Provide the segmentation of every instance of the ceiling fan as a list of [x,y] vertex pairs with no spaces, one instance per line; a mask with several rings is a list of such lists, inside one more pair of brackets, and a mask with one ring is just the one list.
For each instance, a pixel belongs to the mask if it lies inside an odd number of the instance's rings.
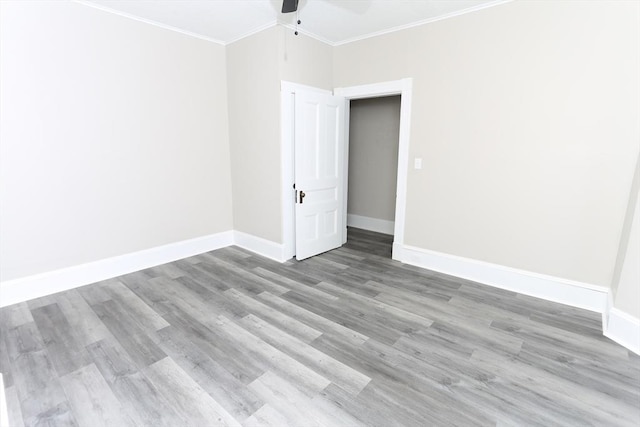
[[289,13],[297,11],[298,5],[298,1],[300,0],[283,0],[282,11],[282,13]]
[[[282,11],[280,11],[284,14],[285,13],[297,12],[299,0],[283,0]],[[296,26],[294,34],[297,36],[298,34],[298,25],[302,23],[301,22],[298,18],[296,21]]]

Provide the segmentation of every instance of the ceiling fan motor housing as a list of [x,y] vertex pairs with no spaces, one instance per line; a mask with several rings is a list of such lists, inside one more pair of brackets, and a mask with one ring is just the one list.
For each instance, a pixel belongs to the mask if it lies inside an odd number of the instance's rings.
[[282,13],[287,13],[294,12],[297,10],[298,4],[298,0],[283,0]]

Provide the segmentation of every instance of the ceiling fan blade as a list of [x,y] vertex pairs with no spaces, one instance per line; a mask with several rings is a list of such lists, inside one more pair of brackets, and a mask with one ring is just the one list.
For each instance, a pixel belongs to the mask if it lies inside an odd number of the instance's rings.
[[297,10],[298,4],[298,0],[283,0],[282,11],[282,13],[287,13],[294,12]]

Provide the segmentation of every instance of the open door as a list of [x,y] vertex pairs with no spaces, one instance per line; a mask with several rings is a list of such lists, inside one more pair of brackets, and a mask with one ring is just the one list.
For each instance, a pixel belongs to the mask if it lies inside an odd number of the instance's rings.
[[342,245],[344,173],[344,118],[345,98],[327,94],[301,91],[295,94],[295,169],[295,180],[296,198],[295,211],[296,259],[301,260],[338,247]]

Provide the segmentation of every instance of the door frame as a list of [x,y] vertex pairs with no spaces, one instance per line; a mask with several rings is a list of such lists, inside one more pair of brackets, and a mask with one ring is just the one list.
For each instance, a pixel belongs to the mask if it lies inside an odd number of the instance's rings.
[[[334,91],[336,95],[343,96],[347,100],[372,98],[396,95],[401,95],[397,176],[394,236],[392,259],[398,259],[397,254],[404,242],[406,206],[407,181],[409,157],[410,126],[412,98],[412,78],[405,79],[343,88],[336,88]],[[344,195],[344,220],[343,243],[346,243],[347,235],[346,220],[347,216],[348,182],[349,126],[350,108],[345,108],[345,159],[344,184],[345,188]]]
[[[406,206],[407,181],[409,158],[410,127],[412,98],[412,77],[398,80],[363,85],[339,88],[335,88],[333,94],[344,97],[346,101],[395,95],[401,95],[401,101],[396,198],[394,237],[392,259],[398,259],[397,255],[404,242]],[[331,94],[331,91],[304,85],[281,81],[281,180],[282,189],[281,199],[282,207],[282,230],[283,252],[285,260],[291,259],[295,254],[295,191],[292,186],[294,182],[294,167],[295,163],[294,148],[294,126],[295,122],[294,111],[295,93],[301,91],[311,91]],[[343,229],[342,242],[346,244],[347,234],[348,166],[349,140],[349,118],[350,108],[345,107],[345,143],[344,156]]]

